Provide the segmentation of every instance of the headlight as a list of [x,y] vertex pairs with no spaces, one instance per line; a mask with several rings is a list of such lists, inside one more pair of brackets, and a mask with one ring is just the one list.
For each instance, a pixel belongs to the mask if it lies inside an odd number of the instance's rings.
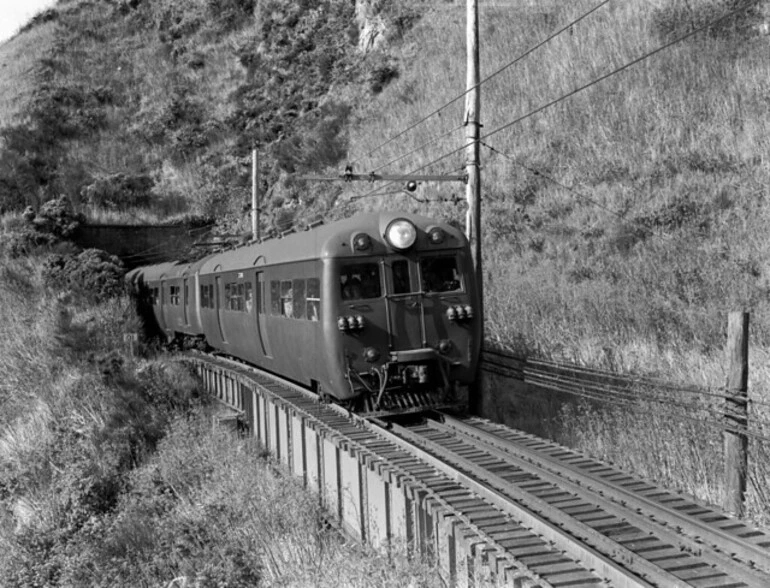
[[388,226],[385,233],[385,237],[389,244],[395,249],[404,250],[409,248],[416,242],[417,232],[415,225],[409,221],[404,219],[398,219],[391,222]]

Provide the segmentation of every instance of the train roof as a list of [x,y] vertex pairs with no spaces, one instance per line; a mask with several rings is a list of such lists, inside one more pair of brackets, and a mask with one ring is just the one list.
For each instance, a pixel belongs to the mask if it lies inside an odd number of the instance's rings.
[[399,212],[380,212],[360,215],[260,243],[254,243],[211,255],[193,263],[168,262],[142,268],[145,281],[172,279],[194,274],[199,271],[203,274],[236,270],[259,265],[269,265],[334,257],[346,257],[354,255],[352,248],[352,237],[360,233],[367,233],[375,246],[371,254],[391,252],[384,239],[385,230],[392,221],[403,218],[412,221],[418,229],[418,248],[428,240],[427,231],[433,227],[440,227],[448,237],[442,246],[432,245],[432,249],[455,249],[466,245],[467,241],[461,231],[445,223],[415,214]]
[[427,241],[427,229],[439,225],[449,237],[444,248],[457,248],[466,245],[466,240],[462,232],[447,224],[415,214],[399,212],[381,212],[360,215],[292,234],[281,238],[248,245],[208,257],[200,268],[202,273],[211,273],[219,271],[230,271],[258,265],[268,265],[315,259],[352,256],[352,237],[360,233],[367,233],[379,250],[372,253],[384,253],[388,248],[383,236],[388,225],[394,220],[402,218],[409,220],[417,226],[419,238]]

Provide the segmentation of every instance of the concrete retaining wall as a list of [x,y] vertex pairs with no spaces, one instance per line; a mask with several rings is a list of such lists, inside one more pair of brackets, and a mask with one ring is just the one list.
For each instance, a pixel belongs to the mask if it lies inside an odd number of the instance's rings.
[[121,258],[129,269],[138,266],[176,259],[190,251],[194,242],[205,238],[211,232],[211,227],[192,227],[185,225],[81,225],[72,239],[79,247],[101,249]]

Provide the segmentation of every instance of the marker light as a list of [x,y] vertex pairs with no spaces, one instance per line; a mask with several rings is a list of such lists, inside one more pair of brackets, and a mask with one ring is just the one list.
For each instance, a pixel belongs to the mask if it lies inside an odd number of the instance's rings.
[[430,242],[434,245],[438,245],[444,242],[445,238],[445,232],[441,228],[437,227],[432,227],[428,232]]
[[363,356],[366,362],[372,363],[378,361],[380,357],[380,352],[375,348],[371,347],[367,347],[363,352]]
[[369,236],[365,233],[357,233],[353,238],[353,246],[356,251],[365,251],[371,247],[371,240]]
[[385,232],[385,237],[388,242],[393,248],[401,250],[407,249],[415,243],[417,235],[416,226],[409,221],[404,219],[396,219],[389,224]]

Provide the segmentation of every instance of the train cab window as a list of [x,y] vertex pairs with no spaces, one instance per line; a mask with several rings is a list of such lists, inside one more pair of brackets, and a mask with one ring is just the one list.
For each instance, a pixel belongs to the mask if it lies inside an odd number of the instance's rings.
[[310,278],[307,281],[306,303],[307,301],[307,318],[312,321],[318,321],[320,316],[320,280],[317,278]]
[[291,317],[293,314],[293,296],[292,283],[289,279],[280,283],[280,315],[286,317]]
[[412,292],[411,282],[409,272],[409,262],[406,260],[397,260],[392,262],[391,266],[393,281],[393,294],[406,294]]
[[377,263],[363,263],[361,264],[349,265],[342,267],[340,275],[340,286],[341,296],[343,300],[353,300],[379,298],[382,292],[381,281],[379,267]]
[[209,306],[208,286],[204,285],[200,285],[200,304],[202,308],[208,308]]
[[457,261],[455,257],[426,257],[420,260],[420,269],[422,292],[450,292],[457,291],[462,289],[461,277],[457,267]]
[[305,314],[306,300],[305,283],[305,279],[295,279],[292,284],[293,294],[293,318],[300,319],[305,319]]

